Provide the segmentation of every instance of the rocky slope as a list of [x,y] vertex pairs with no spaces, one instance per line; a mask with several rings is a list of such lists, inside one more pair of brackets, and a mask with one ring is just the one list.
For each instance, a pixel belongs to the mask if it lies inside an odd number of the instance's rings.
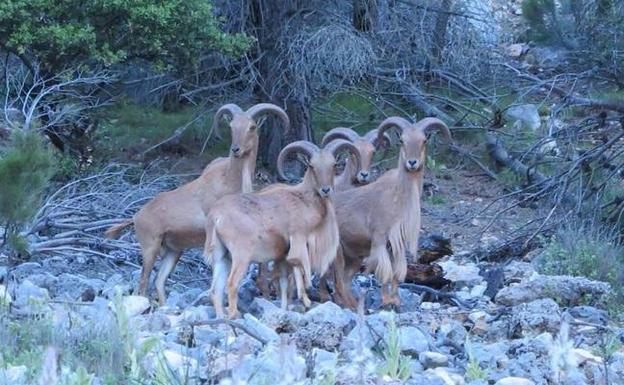
[[[378,290],[367,277],[360,276],[355,284],[366,294],[367,315],[359,315],[329,302],[315,305],[307,312],[281,310],[275,303],[262,298],[254,298],[255,288],[249,280],[241,292],[241,301],[247,312],[242,320],[215,321],[213,308],[200,289],[172,291],[166,307],[156,308],[147,298],[129,295],[131,287],[118,275],[105,281],[74,274],[51,275],[44,264],[28,262],[11,269],[8,282],[0,287],[0,302],[5,319],[18,320],[21,328],[34,327],[31,320],[47,320],[55,335],[49,342],[64,355],[78,356],[81,362],[87,362],[91,351],[73,352],[83,339],[106,340],[111,344],[119,344],[124,376],[158,379],[169,378],[168,383],[192,384],[201,383],[258,384],[276,383],[325,384],[401,383],[412,384],[624,384],[624,331],[608,320],[607,313],[599,308],[601,300],[611,290],[607,284],[568,276],[546,276],[537,274],[529,263],[513,262],[501,269],[503,287],[494,287],[480,275],[490,276],[476,265],[455,256],[441,263],[453,284],[456,300],[439,300],[401,289],[403,304],[399,313],[378,310]],[[42,372],[27,365],[0,364],[0,383],[16,385],[30,383]],[[100,370],[92,369],[92,383],[105,383]],[[68,361],[58,373],[68,373],[75,369]],[[109,363],[103,361],[94,367],[101,368]]]

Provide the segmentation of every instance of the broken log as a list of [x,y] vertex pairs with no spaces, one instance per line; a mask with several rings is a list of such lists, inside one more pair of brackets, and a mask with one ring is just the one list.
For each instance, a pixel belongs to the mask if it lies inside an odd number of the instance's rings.
[[444,272],[441,266],[437,264],[408,263],[405,283],[409,283],[431,287],[436,289],[440,289],[450,283],[450,281],[444,278]]
[[452,255],[453,251],[451,245],[451,239],[439,233],[432,233],[419,237],[419,256],[417,262],[424,264],[428,264],[448,255]]

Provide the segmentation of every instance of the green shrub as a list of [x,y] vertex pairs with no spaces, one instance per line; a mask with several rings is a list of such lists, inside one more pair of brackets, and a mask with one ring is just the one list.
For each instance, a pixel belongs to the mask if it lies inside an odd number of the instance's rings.
[[28,222],[40,206],[42,196],[55,170],[55,159],[51,150],[36,132],[27,132],[19,130],[15,130],[7,144],[0,149],[0,206],[0,222],[6,227],[5,240],[10,240],[13,247],[19,249],[24,247],[22,240],[17,234],[21,226]]
[[540,258],[540,269],[544,274],[581,276],[610,283],[614,293],[606,300],[607,309],[614,315],[624,312],[624,288],[622,284],[624,280],[624,248],[615,235],[596,224],[587,225],[573,224],[561,227],[550,240]]

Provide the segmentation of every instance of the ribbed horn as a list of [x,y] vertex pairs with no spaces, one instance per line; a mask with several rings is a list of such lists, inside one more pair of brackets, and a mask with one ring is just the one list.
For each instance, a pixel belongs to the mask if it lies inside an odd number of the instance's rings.
[[358,133],[353,130],[354,129],[343,127],[336,127],[327,132],[323,137],[321,144],[323,148],[326,144],[336,139],[344,139],[353,142],[357,141],[360,137]]
[[285,174],[284,163],[289,156],[293,153],[300,152],[307,156],[308,159],[312,157],[312,156],[320,151],[318,147],[314,144],[308,141],[303,140],[299,140],[291,143],[285,146],[280,152],[278,156],[277,163],[277,170],[278,174],[282,180],[288,180]]
[[361,166],[361,162],[360,153],[357,147],[351,142],[347,140],[343,139],[335,139],[327,144],[324,148],[332,152],[332,153],[336,159],[341,151],[348,151],[355,157],[356,161],[356,170],[360,170]]
[[220,136],[218,130],[219,122],[222,117],[227,114],[232,118],[235,114],[239,114],[243,112],[241,108],[237,105],[233,103],[229,103],[222,106],[218,109],[213,118],[213,122],[211,131],[218,139]]
[[390,136],[387,132],[383,132],[380,136],[378,129],[373,129],[368,132],[365,136],[365,138],[377,148],[381,147],[382,143],[386,142],[385,143],[386,148],[390,147],[392,141]]
[[447,125],[440,119],[431,117],[427,117],[417,122],[415,125],[420,128],[425,132],[433,130],[437,130],[441,131],[443,135],[447,140],[448,142],[452,142],[452,138],[451,133]]
[[378,132],[378,137],[382,137],[390,128],[397,127],[402,131],[407,129],[412,125],[409,121],[401,117],[396,116],[392,117],[389,117],[382,121],[377,128]]
[[290,129],[290,120],[288,116],[284,110],[280,107],[274,104],[270,103],[259,103],[249,108],[246,112],[255,120],[257,120],[257,117],[263,114],[272,113],[278,116],[282,121],[285,127],[285,132],[288,132]]

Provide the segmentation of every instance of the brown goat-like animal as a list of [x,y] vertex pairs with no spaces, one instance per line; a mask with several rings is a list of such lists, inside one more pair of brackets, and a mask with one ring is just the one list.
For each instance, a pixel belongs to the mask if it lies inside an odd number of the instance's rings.
[[[391,142],[390,137],[386,132],[380,136],[377,129],[370,130],[363,136],[361,136],[351,128],[340,127],[336,127],[327,132],[322,139],[321,146],[323,147],[332,141],[339,139],[347,140],[353,143],[357,149],[359,162],[354,154],[347,157],[344,170],[335,177],[334,184],[335,191],[342,191],[369,183],[371,180],[371,168],[374,155],[377,150],[389,148]],[[275,284],[279,280],[280,271],[276,265],[272,272],[267,265],[260,265],[256,283],[264,297],[269,297]],[[328,294],[326,290],[322,290],[327,286],[324,277],[321,281],[321,292],[322,298],[328,298]]]
[[165,282],[177,263],[183,250],[202,246],[205,242],[205,217],[201,207],[209,207],[218,199],[228,194],[247,192],[251,192],[258,147],[258,118],[267,113],[272,113],[280,117],[287,130],[291,125],[286,113],[278,106],[267,103],[261,103],[253,106],[246,111],[234,104],[226,104],[216,112],[213,122],[213,132],[217,128],[220,118],[229,114],[232,139],[229,158],[216,158],[206,166],[200,177],[174,190],[160,193],[149,202],[132,218],[105,231],[108,238],[116,238],[125,227],[134,224],[137,238],[140,244],[143,258],[141,276],[137,289],[138,295],[145,295],[150,274],[159,255],[164,257],[155,284],[160,305],[164,305],[166,299],[164,286]]
[[293,153],[301,153],[308,157],[308,168],[301,183],[293,186],[282,184],[272,185],[256,193],[225,196],[212,206],[207,214],[206,227],[207,240],[204,254],[207,262],[213,266],[213,277],[210,293],[218,316],[224,316],[222,301],[226,284],[228,292],[228,315],[232,318],[238,316],[237,299],[239,284],[251,262],[277,261],[281,272],[280,285],[282,293],[282,308],[287,304],[287,267],[293,267],[298,296],[308,308],[310,303],[304,288],[311,286],[311,273],[324,274],[336,254],[339,242],[337,224],[332,200],[336,160],[334,155],[343,150],[350,151],[357,156],[358,152],[353,144],[345,140],[335,140],[322,149],[307,141],[298,141],[285,146],[278,158],[278,172],[284,177],[284,162],[287,156]]
[[335,184],[336,191],[343,191],[355,187],[369,183],[371,180],[371,170],[373,158],[377,150],[389,147],[391,142],[388,134],[379,135],[377,129],[371,130],[363,136],[361,136],[351,128],[340,127],[336,127],[325,134],[322,140],[322,146],[336,139],[344,139],[353,143],[358,150],[361,161],[358,169],[352,155],[346,161],[344,170],[336,177]]
[[451,137],[448,127],[440,120],[435,118],[426,118],[414,124],[400,117],[391,117],[384,120],[378,127],[380,136],[390,128],[397,127],[401,132],[401,145],[397,168],[388,171],[374,182],[358,188],[336,194],[335,203],[340,232],[341,247],[334,265],[336,289],[339,301],[348,306],[355,307],[356,303],[350,288],[353,275],[359,270],[364,256],[368,272],[373,270],[382,286],[382,300],[384,305],[399,304],[398,283],[405,279],[407,267],[407,254],[417,256],[418,240],[421,224],[421,208],[420,203],[425,159],[426,131],[438,128],[450,141]]

